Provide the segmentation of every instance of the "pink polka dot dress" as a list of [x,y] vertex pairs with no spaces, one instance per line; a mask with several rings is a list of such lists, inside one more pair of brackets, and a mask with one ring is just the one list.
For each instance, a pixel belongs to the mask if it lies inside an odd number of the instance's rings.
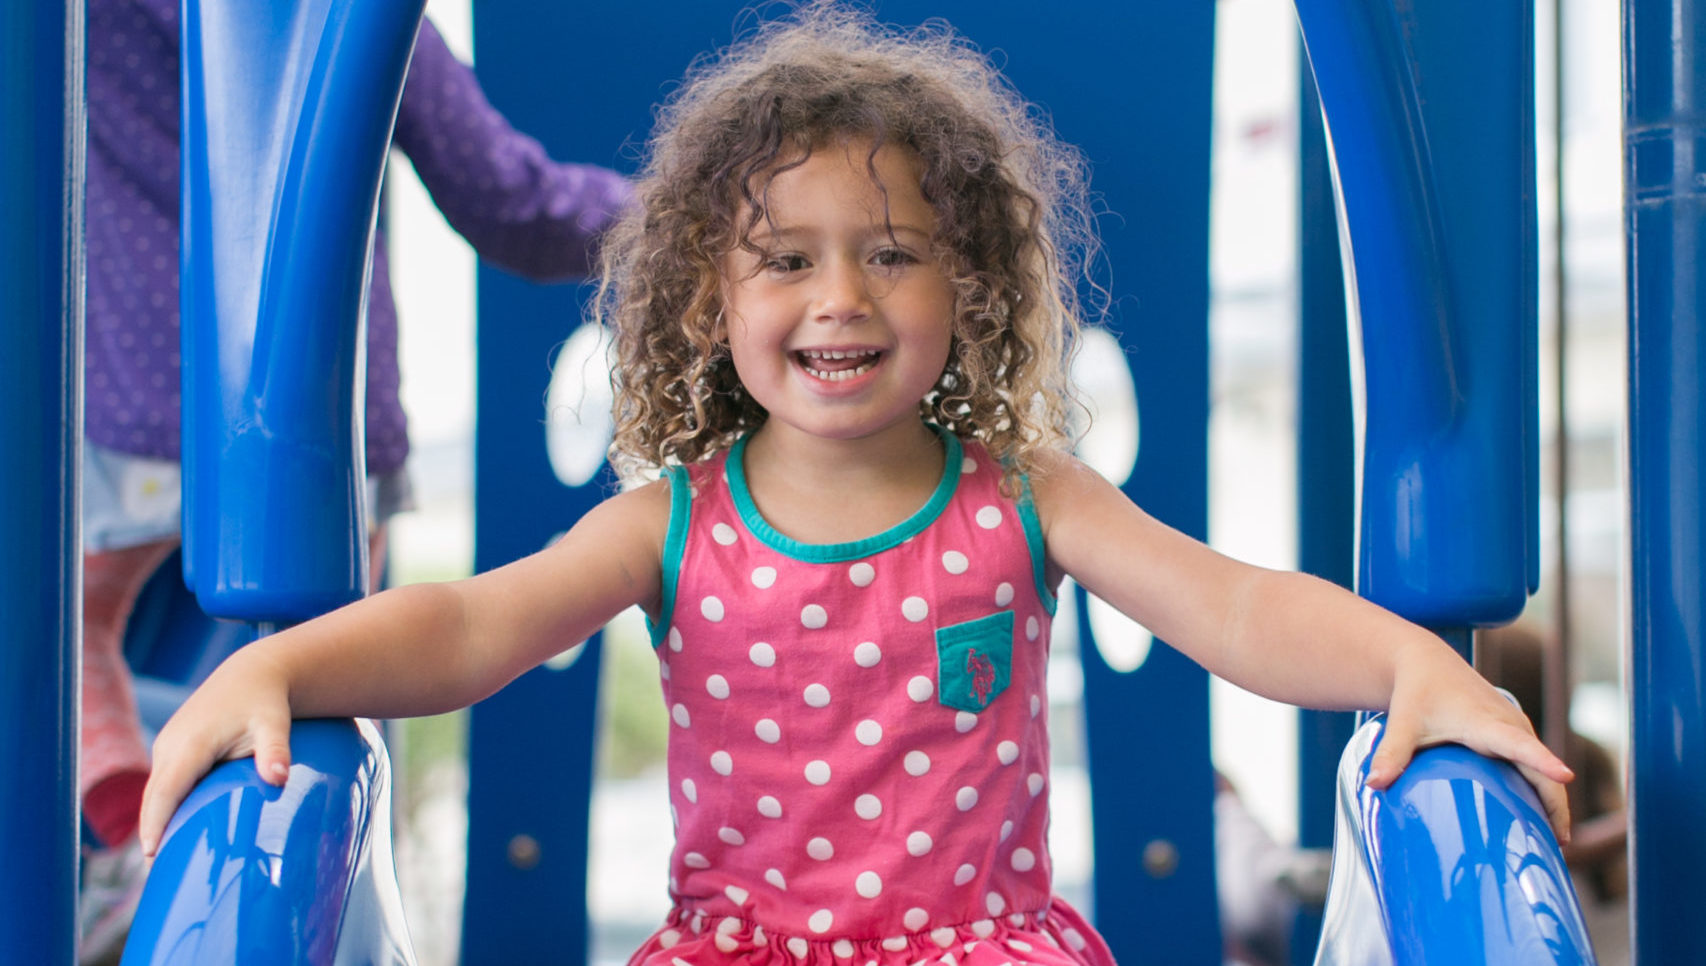
[[853,543],[800,544],[767,525],[753,504],[742,472],[743,441],[713,460],[671,473],[673,504],[664,564],[664,620],[653,627],[671,730],[668,759],[676,841],[669,881],[675,907],[664,926],[633,955],[632,966],[714,963],[913,964],[1113,964],[1104,942],[1052,889],[1047,845],[1049,752],[1046,728],[1045,667],[1053,596],[1044,579],[1041,534],[1028,497],[1015,502],[1000,494],[1001,469],[980,445],[943,435],[947,458],[942,480],[924,508],[890,531]]

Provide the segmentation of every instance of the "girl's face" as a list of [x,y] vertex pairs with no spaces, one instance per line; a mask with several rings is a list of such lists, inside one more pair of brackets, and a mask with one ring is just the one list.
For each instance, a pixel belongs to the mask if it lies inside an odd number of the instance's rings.
[[768,216],[756,226],[751,239],[762,255],[736,249],[724,259],[724,325],[734,367],[746,391],[769,413],[769,420],[825,439],[868,438],[894,428],[917,429],[919,401],[936,383],[948,361],[954,290],[931,250],[936,217],[920,193],[918,161],[907,149],[885,145],[872,160],[876,181],[867,167],[868,141],[822,147],[801,164],[774,176],[767,193]]

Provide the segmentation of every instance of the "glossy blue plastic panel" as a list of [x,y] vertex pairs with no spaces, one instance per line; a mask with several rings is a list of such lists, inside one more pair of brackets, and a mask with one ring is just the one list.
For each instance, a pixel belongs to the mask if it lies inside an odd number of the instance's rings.
[[1706,821],[1706,598],[1706,513],[1706,440],[1701,430],[1706,411],[1702,380],[1706,365],[1706,289],[1701,286],[1701,260],[1706,257],[1706,75],[1699,57],[1706,56],[1706,6],[1692,0],[1624,2],[1624,168],[1630,369],[1629,426],[1633,630],[1628,670],[1632,714],[1630,799],[1634,954],[1639,964],[1694,962],[1700,958],[1700,911],[1706,903]]
[[[880,19],[906,25],[941,16],[996,58],[1020,92],[1044,106],[1064,139],[1086,151],[1100,198],[1106,274],[1118,298],[1109,321],[1125,347],[1144,413],[1142,451],[1127,490],[1153,514],[1198,537],[1207,532],[1209,146],[1214,3],[1081,1],[1049,7],[978,0],[886,0],[875,8]],[[1087,645],[1086,688],[1096,870],[1090,913],[1122,963],[1215,966],[1222,958],[1215,899],[1207,676],[1197,665],[1163,644],[1134,674],[1111,670]],[[564,671],[535,670],[474,709],[471,722],[469,876],[462,957],[464,965],[578,961],[585,944],[585,828],[597,670],[588,654]],[[651,128],[651,107],[694,56],[727,42],[746,1],[648,0],[637,5],[534,3],[475,3],[476,66],[487,93],[517,126],[540,137],[554,156],[633,168],[635,149]],[[552,476],[540,428],[550,354],[572,332],[581,311],[574,288],[533,286],[486,266],[479,275],[481,327],[476,435],[476,569],[487,570],[535,550],[610,491],[604,476],[571,490]],[[540,840],[539,863],[521,869],[510,862],[508,843],[522,833]],[[1176,850],[1178,865],[1151,876],[1139,858],[1151,843]],[[632,43],[640,24],[665,24]]]
[[76,781],[78,624],[81,562],[78,528],[82,365],[83,158],[82,7],[80,0],[0,0],[0,451],[7,459],[0,481],[0,769],[7,791],[0,795],[0,849],[8,869],[0,879],[0,962],[67,963],[75,960],[78,835]]
[[200,966],[256,966],[372,964],[405,966],[415,961],[402,918],[390,848],[390,775],[384,747],[372,722],[343,720],[295,721],[291,738],[292,768],[286,785],[278,788],[262,781],[249,758],[218,766],[189,796],[173,818],[142,897],[122,962],[126,966],[196,963]]
[[1330,135],[1341,211],[1347,223],[1364,362],[1365,410],[1359,592],[1417,622],[1437,627],[1500,624],[1517,616],[1538,579],[1536,275],[1531,3],[1414,3],[1401,0],[1296,0]]
[[1380,792],[1365,785],[1369,764],[1383,732],[1384,715],[1363,724],[1341,758],[1334,866],[1317,966],[1592,966],[1596,961],[1568,871],[1535,792],[1513,767],[1451,744],[1421,751],[1393,787]]
[[214,616],[279,623],[300,621],[361,597],[367,582],[364,529],[363,370],[365,301],[379,188],[400,93],[424,0],[286,0],[253,5],[185,0],[182,49],[181,274],[183,393],[184,522],[186,573],[203,609]]

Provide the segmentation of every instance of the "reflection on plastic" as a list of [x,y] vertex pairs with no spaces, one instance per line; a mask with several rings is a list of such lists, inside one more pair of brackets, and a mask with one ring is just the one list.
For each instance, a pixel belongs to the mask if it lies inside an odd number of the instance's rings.
[[1359,728],[1340,761],[1333,870],[1316,966],[1516,966],[1596,963],[1569,874],[1535,793],[1512,766],[1452,745],[1423,750],[1391,789],[1376,792],[1365,785],[1369,764],[1384,729],[1383,715]]
[[583,324],[570,336],[556,356],[547,395],[546,449],[554,474],[565,486],[578,487],[588,483],[604,464],[614,431],[612,413],[614,401],[609,378],[608,358],[611,341],[604,327],[594,324]]
[[282,789],[262,782],[250,758],[221,765],[199,784],[175,814],[143,892],[122,962],[124,966],[185,963],[257,966],[298,963],[412,965],[415,960],[404,922],[391,851],[389,763],[375,725],[342,719],[295,722],[291,735],[292,769]]

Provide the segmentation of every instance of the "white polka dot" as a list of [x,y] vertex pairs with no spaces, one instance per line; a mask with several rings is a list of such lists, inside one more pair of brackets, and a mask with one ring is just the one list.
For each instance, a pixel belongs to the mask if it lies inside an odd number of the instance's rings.
[[833,954],[838,958],[845,959],[851,958],[854,951],[854,947],[851,941],[845,938],[841,938],[834,941],[831,948]]
[[1083,950],[1088,943],[1080,932],[1070,926],[1062,930],[1062,935],[1066,940],[1068,945],[1075,950]]
[[955,801],[957,808],[961,811],[967,811],[975,806],[979,798],[978,790],[971,786],[963,786],[956,792]]
[[[929,853],[933,847],[933,840],[928,834],[922,831],[914,831],[907,836],[906,845],[908,852],[915,857],[922,856]],[[918,928],[910,925],[907,928],[914,929]]]
[[999,841],[1004,842],[1010,837],[1014,828],[1014,823],[1010,820],[1003,822],[999,832]]
[[995,599],[996,606],[1001,607],[1005,607],[1011,604],[1015,595],[1015,591],[1013,585],[1006,582],[999,584],[996,590]]
[[681,934],[678,930],[672,929],[668,929],[661,933],[658,938],[660,947],[666,949],[671,948],[680,942]]
[[957,933],[953,928],[944,926],[933,930],[929,934],[932,941],[945,950],[957,941]]
[[763,566],[753,569],[750,579],[753,585],[760,589],[767,589],[774,585],[777,577],[777,572],[775,568],[767,566]]
[[[740,928],[741,924],[740,920],[732,916],[728,916],[719,920],[716,929],[716,933],[720,935],[725,935],[734,932]],[[732,887],[743,893],[745,890],[739,890],[738,887]]]
[[726,523],[718,522],[712,528],[713,539],[719,544],[726,546],[734,545],[738,538],[736,531]]
[[856,586],[861,587],[869,586],[874,581],[875,575],[875,570],[869,563],[861,562],[851,566],[848,573],[850,581]]
[[780,890],[786,891],[786,884],[784,876],[779,869],[771,868],[765,872],[764,877],[767,882]]
[[881,659],[881,651],[878,645],[873,642],[867,641],[859,644],[854,649],[853,656],[855,661],[860,667],[867,668],[875,666]]
[[979,919],[970,924],[970,928],[974,935],[981,939],[986,939],[993,934],[995,927],[994,921],[990,919]]
[[706,596],[701,603],[701,613],[708,621],[719,622],[725,617],[725,609],[723,603],[716,596]]
[[999,743],[997,747],[997,757],[1002,765],[1010,765],[1017,760],[1019,749],[1015,742],[1008,740]]
[[907,910],[903,917],[903,926],[910,931],[918,931],[928,922],[928,913],[922,908],[915,907]]
[[1025,631],[1027,640],[1034,641],[1038,638],[1040,631],[1040,624],[1036,616],[1031,616],[1026,620]]
[[867,793],[861,795],[855,800],[854,809],[859,817],[866,820],[873,820],[879,817],[882,811],[882,805],[880,799],[875,795]]
[[767,795],[759,798],[757,802],[757,811],[765,817],[774,819],[781,817],[782,809],[779,800],[772,796]]
[[720,775],[727,776],[732,773],[732,758],[727,751],[719,750],[712,753],[709,760],[711,768]]
[[957,732],[964,734],[974,729],[978,721],[978,716],[973,713],[965,711],[957,711],[955,718],[955,728]]
[[855,729],[855,736],[860,743],[866,746],[874,746],[881,741],[883,730],[880,724],[873,720],[867,719],[859,722]]
[[1021,872],[1031,871],[1035,865],[1035,855],[1030,849],[1022,848],[1015,849],[1011,857],[1011,864],[1014,870]]
[[1039,794],[1043,790],[1044,784],[1044,777],[1039,773],[1031,773],[1027,778],[1027,787],[1030,795],[1035,796]]
[[987,505],[978,510],[975,516],[976,524],[985,529],[994,529],[1002,523],[1002,512],[997,506]]
[[821,786],[826,784],[830,780],[831,770],[829,763],[823,760],[819,759],[808,762],[804,770],[805,777],[811,784]]
[[[905,936],[885,937],[881,942],[881,946],[886,950],[893,952],[897,952],[905,950],[908,945],[908,941]],[[870,962],[865,966],[874,966],[875,961]]]
[[774,665],[776,658],[776,652],[770,644],[763,642],[756,642],[749,650],[749,656],[753,664],[767,668]]
[[789,938],[786,945],[790,952],[797,958],[804,958],[809,951],[809,945],[806,940],[798,936]]
[[957,869],[953,878],[954,885],[958,886],[962,886],[970,882],[976,876],[976,870],[975,866],[969,863],[964,863]]
[[671,672],[670,667],[667,661],[660,660],[659,665],[659,675],[662,680],[667,681],[671,679]]
[[927,602],[922,597],[910,596],[903,601],[901,608],[903,616],[908,620],[915,623],[923,621],[928,615],[929,609]]
[[907,688],[908,695],[913,701],[921,703],[930,699],[934,692],[934,684],[928,677],[920,676],[915,676],[908,681]]
[[690,727],[690,715],[688,710],[683,704],[677,703],[671,709],[672,718],[677,725],[684,728]]
[[803,693],[803,698],[806,704],[814,708],[822,708],[827,706],[831,700],[830,692],[822,683],[814,683],[807,686]]
[[971,457],[965,457],[962,459],[961,470],[962,473],[971,473],[976,471],[977,467],[976,461]]
[[823,607],[817,604],[808,604],[802,609],[800,618],[802,625],[808,629],[820,629],[827,625],[827,612]]
[[774,720],[766,718],[756,722],[754,730],[756,735],[763,741],[769,744],[776,744],[780,738],[780,730],[778,725]]
[[727,680],[722,675],[714,674],[707,678],[706,685],[707,692],[713,697],[720,700],[728,698],[730,694],[730,689]]
[[855,882],[855,890],[862,897],[868,899],[875,899],[882,892],[882,883],[880,878],[874,871],[864,871],[857,876]]
[[915,750],[907,753],[904,759],[904,768],[911,776],[920,777],[928,772],[931,764],[929,756],[923,751]]
[[826,861],[834,857],[834,849],[832,843],[825,837],[814,837],[808,841],[806,848],[807,854],[812,858],[819,861]]
[[958,551],[951,550],[944,553],[941,559],[943,567],[949,574],[958,575],[965,573],[969,566],[969,561],[965,554]]
[[700,869],[706,869],[710,867],[710,863],[702,854],[695,852],[688,852],[683,857],[683,864],[691,868]]
[[668,647],[675,652],[680,652],[683,647],[683,640],[679,628],[671,627],[667,636]]
[[991,892],[986,895],[985,906],[991,916],[999,916],[1006,910],[1006,901],[1002,896],[995,892]]
[[807,925],[814,933],[825,933],[833,926],[834,918],[833,912],[828,909],[819,909],[809,917]]
[[1041,707],[1041,701],[1039,695],[1032,695],[1030,698],[1030,714],[1033,719],[1039,714]]

